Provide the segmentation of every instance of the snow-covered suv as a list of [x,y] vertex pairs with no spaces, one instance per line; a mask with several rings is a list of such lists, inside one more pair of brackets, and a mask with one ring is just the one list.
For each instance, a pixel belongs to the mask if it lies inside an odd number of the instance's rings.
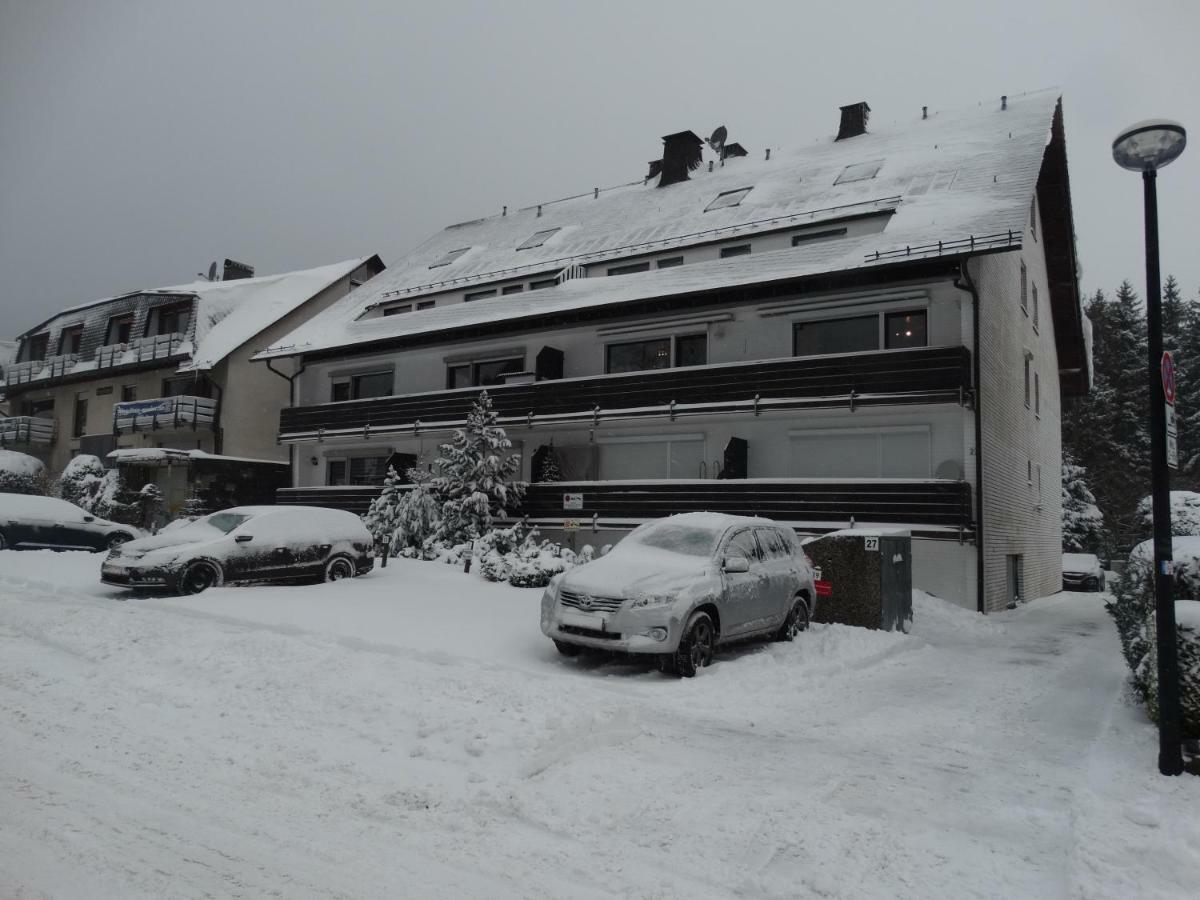
[[710,663],[717,644],[768,635],[788,642],[807,627],[817,602],[812,568],[793,531],[767,519],[687,512],[637,527],[606,555],[555,578],[546,589],[541,606],[541,629],[564,655],[573,656],[586,648],[657,656],[664,668],[688,678]]
[[230,508],[179,527],[167,529],[152,537],[135,540],[113,550],[100,568],[103,583],[124,587],[165,589],[190,595],[227,582],[305,579],[336,580],[368,572],[373,566],[372,537],[358,517],[345,511],[301,506]]

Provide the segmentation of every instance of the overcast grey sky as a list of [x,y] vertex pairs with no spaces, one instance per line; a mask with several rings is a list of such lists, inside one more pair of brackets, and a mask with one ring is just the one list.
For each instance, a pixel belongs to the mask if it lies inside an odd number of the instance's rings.
[[1124,276],[1143,286],[1140,179],[1111,163],[1110,141],[1122,126],[1150,116],[1174,117],[1192,128],[1196,145],[1159,176],[1164,271],[1177,274],[1190,297],[1200,289],[1200,61],[1200,4],[1190,0],[971,3],[681,2],[365,2],[0,0],[0,337],[11,337],[63,307],[127,290],[190,281],[213,260],[229,256],[252,263],[262,275],[377,252],[390,262],[447,224],[640,177],[661,148],[660,135],[684,129],[706,133],[721,122],[752,152],[810,142],[836,130],[838,105],[866,98],[876,124],[913,117],[922,105],[943,110],[1048,86],[1062,88],[1084,289],[1111,288]]

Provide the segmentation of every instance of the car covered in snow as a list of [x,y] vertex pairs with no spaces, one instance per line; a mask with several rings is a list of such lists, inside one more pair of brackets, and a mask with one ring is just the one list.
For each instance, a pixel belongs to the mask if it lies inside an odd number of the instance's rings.
[[708,513],[684,513],[648,523],[634,530],[606,555],[554,578],[544,593],[541,606],[541,629],[564,655],[573,656],[586,649],[655,655],[664,669],[689,678],[711,662],[717,645],[757,637],[788,641],[807,628],[815,609],[816,597],[812,568],[794,532],[767,519]]
[[1062,559],[1063,589],[1071,591],[1105,591],[1105,575],[1098,557],[1094,554],[1076,553],[1064,553]]
[[110,549],[133,539],[142,531],[100,518],[67,501],[50,497],[0,492],[0,549],[39,549],[99,551]]
[[246,506],[220,511],[113,549],[101,567],[101,580],[107,584],[129,588],[160,589],[191,595],[226,583],[307,580],[337,580],[365,573],[373,568],[372,537],[357,516],[344,511],[302,506]]

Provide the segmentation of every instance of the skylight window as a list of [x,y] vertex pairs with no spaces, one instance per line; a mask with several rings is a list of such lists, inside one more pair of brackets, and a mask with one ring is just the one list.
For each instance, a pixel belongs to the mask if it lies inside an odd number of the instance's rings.
[[712,211],[718,209],[738,206],[753,188],[751,187],[722,192],[705,207],[705,212]]
[[449,265],[454,262],[470,249],[469,247],[449,251],[443,256],[429,266],[430,269]]
[[847,166],[835,181],[835,185],[871,179],[875,177],[883,164],[883,160]]
[[561,229],[557,227],[536,232],[522,243],[516,247],[517,250],[521,250],[530,249],[542,246],[546,241]]

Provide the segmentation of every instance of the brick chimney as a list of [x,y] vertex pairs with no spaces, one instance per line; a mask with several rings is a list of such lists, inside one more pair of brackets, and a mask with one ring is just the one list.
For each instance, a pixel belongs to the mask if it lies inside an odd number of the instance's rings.
[[661,169],[661,176],[658,187],[663,187],[689,179],[688,172],[697,168],[702,160],[701,151],[703,140],[691,131],[683,131],[663,137],[664,148]]
[[840,107],[841,117],[839,131],[835,140],[839,141],[866,133],[866,128],[869,117],[870,108],[866,101],[856,103]]
[[224,261],[222,280],[226,281],[233,280],[250,278],[254,277],[254,267],[250,265],[227,258]]

